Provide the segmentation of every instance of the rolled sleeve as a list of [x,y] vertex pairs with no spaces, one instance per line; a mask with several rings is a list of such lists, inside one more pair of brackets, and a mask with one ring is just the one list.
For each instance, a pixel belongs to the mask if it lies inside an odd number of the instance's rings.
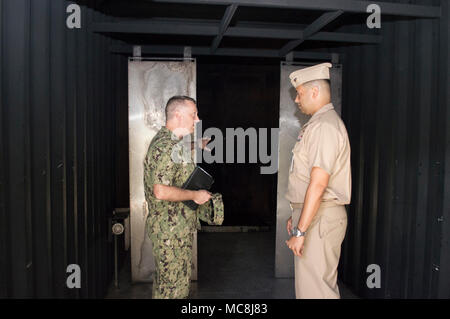
[[309,168],[311,172],[313,167],[319,167],[326,171],[330,175],[332,175],[339,152],[339,132],[335,127],[326,123],[322,123],[316,127],[310,136],[308,155]]

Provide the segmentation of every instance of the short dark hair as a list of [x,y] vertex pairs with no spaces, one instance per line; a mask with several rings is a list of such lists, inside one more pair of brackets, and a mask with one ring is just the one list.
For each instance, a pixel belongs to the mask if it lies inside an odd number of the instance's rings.
[[329,79],[320,79],[316,80],[313,80],[303,83],[303,86],[306,87],[310,88],[314,86],[320,86],[324,87],[331,95],[331,83]]
[[196,104],[196,100],[188,96],[177,95],[170,98],[167,103],[165,109],[166,121],[172,118],[175,112],[179,110],[180,108],[185,106],[185,102],[187,101],[194,102],[192,103]]

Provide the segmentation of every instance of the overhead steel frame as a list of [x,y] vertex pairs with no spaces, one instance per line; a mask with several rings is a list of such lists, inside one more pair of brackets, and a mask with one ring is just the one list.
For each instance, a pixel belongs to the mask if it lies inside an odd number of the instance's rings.
[[[324,27],[341,16],[344,12],[357,13],[366,13],[369,2],[357,0],[286,0],[282,1],[274,0],[153,0],[151,2],[167,3],[217,5],[225,5],[226,9],[221,21],[215,20],[193,19],[165,19],[137,20],[130,22],[115,22],[93,23],[90,27],[93,32],[104,33],[128,33],[151,34],[187,35],[196,36],[215,36],[210,47],[192,47],[192,53],[199,55],[227,55],[269,57],[285,57],[292,51],[295,57],[304,58],[318,58],[330,59],[332,55],[313,52],[302,52],[294,50],[306,40],[353,43],[381,43],[382,37],[376,34],[359,34],[335,32],[320,32]],[[258,23],[238,23],[234,26],[229,26],[238,6],[314,10],[323,10],[327,11],[307,27],[297,25]],[[369,3],[379,5],[382,15],[390,15],[420,18],[440,18],[442,8],[435,6],[414,5],[373,1]],[[291,40],[278,50],[231,48],[218,48],[224,36],[229,37],[287,39]],[[184,47],[163,46],[153,45],[144,47],[143,53],[176,54]],[[116,53],[130,53],[133,46],[113,46],[111,50]]]

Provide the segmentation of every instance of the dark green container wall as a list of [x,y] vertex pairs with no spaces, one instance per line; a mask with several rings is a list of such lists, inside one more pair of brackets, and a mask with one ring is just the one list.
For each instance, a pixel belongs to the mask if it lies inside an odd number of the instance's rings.
[[[352,148],[353,191],[349,214],[348,232],[344,242],[340,267],[340,278],[360,296],[368,298],[450,298],[449,272],[450,264],[449,233],[450,223],[450,146],[449,129],[450,125],[449,84],[449,19],[449,6],[446,0],[418,1],[390,1],[414,4],[442,6],[442,18],[409,20],[383,17],[380,33],[383,37],[382,44],[345,47],[339,49],[343,70],[343,117],[348,129]],[[369,289],[365,283],[369,274],[366,270],[369,264],[378,264],[381,268],[381,289]],[[348,32],[368,32],[365,25],[347,27]]]
[[444,185],[442,214],[443,220],[441,228],[442,232],[441,236],[442,240],[440,261],[441,265],[447,266],[447,268],[442,268],[442,274],[439,279],[438,288],[438,296],[446,298],[450,298],[450,294],[449,290],[450,284],[450,274],[446,270],[450,264],[450,108],[450,28],[450,3],[446,1],[442,1],[442,8],[443,18],[440,24],[440,33],[441,37],[440,46],[440,60],[442,71],[439,77],[439,102],[444,113],[444,117],[440,120],[445,122],[445,129],[442,137],[444,140],[443,146],[445,150],[444,164]]
[[[116,76],[121,58],[110,54],[109,50],[112,40],[89,31],[88,26],[91,21],[108,21],[105,16],[86,7],[81,7],[81,29],[68,29],[66,25],[68,0],[1,0],[0,5],[0,61],[1,65],[0,88],[0,219],[0,247],[1,251],[0,272],[0,297],[65,298],[102,298],[113,276],[113,246],[109,239],[109,221],[115,202],[115,120],[116,100],[113,94],[125,79]],[[81,268],[81,289],[68,289],[66,285],[68,264],[78,264]]]

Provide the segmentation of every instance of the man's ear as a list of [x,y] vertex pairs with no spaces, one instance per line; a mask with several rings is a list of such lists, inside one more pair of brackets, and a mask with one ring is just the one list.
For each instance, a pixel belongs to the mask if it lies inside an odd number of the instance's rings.
[[312,87],[312,92],[313,98],[317,98],[319,95],[319,87],[315,86]]
[[178,109],[176,112],[175,110],[175,119],[178,121],[176,122],[180,122],[181,116],[180,112],[179,111]]

